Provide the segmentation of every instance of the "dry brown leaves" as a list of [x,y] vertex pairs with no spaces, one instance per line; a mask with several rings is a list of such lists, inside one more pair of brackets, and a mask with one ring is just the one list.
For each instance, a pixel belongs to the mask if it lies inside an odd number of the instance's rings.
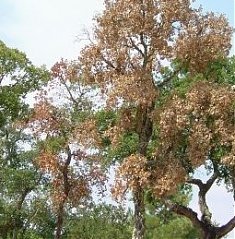
[[147,160],[144,156],[137,154],[133,154],[126,158],[117,171],[115,184],[113,188],[113,195],[115,198],[119,198],[123,196],[128,188],[134,191],[140,186],[142,187],[146,187],[148,182],[148,178],[151,174],[146,170],[146,166]]
[[234,160],[234,142],[235,138],[234,117],[234,110],[235,94],[229,86],[223,86],[212,83],[204,82],[197,82],[186,95],[184,99],[175,96],[166,106],[160,116],[160,148],[157,154],[164,158],[168,158],[169,154],[173,152],[174,154],[174,160],[177,161],[177,157],[182,157],[182,155],[177,156],[178,151],[185,145],[183,156],[187,158],[193,168],[200,166],[210,155],[210,151],[216,148],[216,147],[225,146],[231,149],[224,159],[231,162]]

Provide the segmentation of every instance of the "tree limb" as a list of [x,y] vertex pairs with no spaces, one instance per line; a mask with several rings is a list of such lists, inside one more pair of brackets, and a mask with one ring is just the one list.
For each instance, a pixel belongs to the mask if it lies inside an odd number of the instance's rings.
[[194,225],[202,231],[203,231],[203,224],[198,218],[198,216],[196,212],[189,208],[185,206],[180,205],[175,203],[173,203],[168,200],[169,201],[165,201],[166,206],[173,212],[179,215],[181,215],[187,217],[193,224]]
[[212,223],[211,219],[212,215],[212,214],[210,211],[206,201],[206,195],[209,190],[217,178],[218,176],[218,172],[216,167],[214,165],[214,172],[212,176],[208,179],[206,183],[204,183],[199,179],[191,179],[187,181],[187,182],[198,186],[199,190],[198,197],[198,202],[201,213],[202,214],[201,219],[205,224],[211,225]]
[[235,215],[229,222],[222,226],[218,228],[217,227],[217,232],[218,238],[220,238],[226,235],[231,231],[232,231],[235,226]]
[[62,77],[60,77],[60,79],[62,83],[65,87],[69,95],[71,100],[75,105],[77,107],[78,106],[78,102],[74,97],[71,91],[66,83],[65,79]]
[[137,50],[144,59],[145,55],[142,50],[138,47],[132,38],[130,36],[130,39],[131,43],[135,50]]

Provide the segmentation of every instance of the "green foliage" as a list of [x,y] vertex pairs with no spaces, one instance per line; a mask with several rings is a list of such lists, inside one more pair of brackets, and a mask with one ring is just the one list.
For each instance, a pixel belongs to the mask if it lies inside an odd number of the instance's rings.
[[233,55],[232,57],[223,59],[223,60],[213,62],[209,65],[205,74],[205,76],[207,79],[207,80],[215,82],[221,84],[227,84],[234,85],[235,83],[235,74],[234,76],[235,68],[235,58]]
[[[198,233],[189,220],[183,217],[178,216],[171,212],[167,207],[162,201],[155,198],[150,190],[145,193],[146,211],[146,216],[145,214],[146,222],[146,235],[145,239],[169,239],[173,238],[180,239],[194,239],[198,238]],[[176,194],[169,197],[168,199],[175,203],[186,206],[188,206],[191,199],[192,193],[192,187],[189,185],[183,185],[178,187],[179,189]]]
[[24,236],[24,239],[43,239],[47,238],[48,239],[53,239],[54,237],[55,221],[55,216],[48,202],[46,197],[41,197],[43,198],[36,198],[36,199],[32,201],[30,208],[30,219],[28,223],[28,227]]
[[111,110],[105,111],[106,110],[102,110],[98,111],[95,115],[97,124],[99,131],[103,132],[104,131],[108,129],[108,127],[113,126],[115,124],[117,117],[116,113],[114,113],[116,112]]
[[34,213],[31,207],[31,199],[41,185],[41,176],[35,163],[36,152],[31,148],[35,141],[21,129],[17,125],[18,122],[27,119],[30,112],[30,110],[24,99],[29,92],[33,92],[43,85],[49,78],[49,73],[43,68],[37,68],[28,60],[25,54],[16,49],[9,48],[0,40],[0,153],[1,151],[0,161],[0,237],[4,239],[15,238],[19,239],[26,238],[24,235],[27,230],[26,224],[30,221]]
[[64,146],[66,142],[66,140],[67,138],[63,136],[59,137],[60,136],[56,137],[50,136],[52,137],[46,137],[48,138],[44,141],[40,143],[43,144],[43,148],[48,150],[49,151],[54,153],[58,153]]
[[14,120],[24,117],[27,110],[26,104],[22,102],[22,99],[25,98],[28,93],[33,91],[37,89],[43,85],[50,77],[48,72],[43,68],[38,68],[32,65],[32,64],[27,58],[25,54],[16,49],[12,49],[7,47],[1,40],[0,43],[0,82],[1,86],[0,91],[0,128],[8,121],[9,117]]
[[178,239],[194,239],[198,238],[198,234],[195,228],[193,228],[192,223],[191,225],[190,221],[185,218],[181,217],[172,217],[169,221],[165,222],[164,222],[158,217],[150,215],[149,214],[146,218],[146,235],[145,239],[173,239],[171,238]]
[[134,154],[137,150],[138,146],[139,138],[137,134],[133,132],[129,132],[121,135],[120,141],[116,147],[109,148],[107,152],[107,154],[106,161],[109,163],[118,162],[116,161],[121,162],[124,158],[130,156],[128,155]]
[[131,238],[131,221],[130,214],[125,212],[122,208],[109,205],[98,205],[90,210],[86,210],[80,214],[82,216],[76,217],[69,222],[67,228],[68,232],[66,236],[62,238],[66,239],[111,239],[109,238],[118,239],[127,239]]

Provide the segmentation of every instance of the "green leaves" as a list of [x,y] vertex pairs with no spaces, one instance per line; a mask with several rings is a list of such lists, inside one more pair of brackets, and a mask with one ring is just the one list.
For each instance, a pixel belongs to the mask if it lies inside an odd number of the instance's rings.
[[0,127],[4,125],[8,121],[7,119],[15,120],[24,114],[26,109],[26,103],[21,100],[29,93],[37,89],[45,83],[49,78],[49,73],[44,68],[40,68],[33,66],[31,62],[27,58],[25,54],[16,49],[12,49],[7,47],[1,40],[0,43]]
[[63,238],[72,239],[107,239],[111,238],[116,239],[127,239],[131,238],[131,215],[125,212],[121,207],[117,207],[110,205],[99,205],[91,208],[90,210],[86,209],[82,212],[80,217],[75,218],[69,223],[70,227],[68,230],[69,231],[68,236]]
[[24,238],[24,224],[29,221],[33,213],[31,210],[31,200],[27,200],[29,195],[34,192],[41,186],[41,176],[34,162],[36,152],[32,148],[34,141],[32,137],[23,132],[22,125],[18,123],[28,118],[30,110],[24,99],[29,92],[33,92],[44,84],[50,78],[47,69],[35,67],[28,59],[25,54],[16,49],[9,48],[0,40],[0,136],[0,150],[1,154],[0,161],[0,214],[4,214],[0,216],[0,235],[4,238],[13,238],[13,233],[18,238]]

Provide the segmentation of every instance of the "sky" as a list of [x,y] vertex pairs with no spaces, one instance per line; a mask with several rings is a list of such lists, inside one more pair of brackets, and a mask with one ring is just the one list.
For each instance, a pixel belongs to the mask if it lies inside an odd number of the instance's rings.
[[[103,9],[103,0],[39,0],[0,0],[0,37],[8,46],[15,47],[25,52],[30,59],[37,65],[47,64],[50,67],[62,57],[65,58],[72,59],[76,58],[84,42],[79,42],[77,38],[82,34],[84,28],[91,29],[92,20],[93,16],[98,13]],[[198,0],[196,4],[202,4],[203,8],[209,11],[214,10],[212,11],[226,13],[232,25],[234,22],[234,11],[233,0],[228,0],[224,1],[218,0]]]
[[[8,46],[16,48],[26,53],[28,57],[34,64],[39,66],[45,64],[50,67],[61,58],[70,59],[76,59],[82,46],[84,46],[84,42],[78,40],[84,29],[91,29],[93,16],[103,10],[103,0],[12,0],[0,0],[0,39]],[[230,219],[233,215],[233,203],[231,197],[224,188],[215,187],[212,192],[208,195],[208,202],[212,201],[211,205],[215,214],[214,218],[218,222],[223,223]],[[228,18],[230,24],[234,26],[234,0],[198,0],[195,4],[201,4],[205,11],[213,11],[225,14]],[[196,209],[195,196],[191,204]],[[198,176],[206,177],[198,172]]]

